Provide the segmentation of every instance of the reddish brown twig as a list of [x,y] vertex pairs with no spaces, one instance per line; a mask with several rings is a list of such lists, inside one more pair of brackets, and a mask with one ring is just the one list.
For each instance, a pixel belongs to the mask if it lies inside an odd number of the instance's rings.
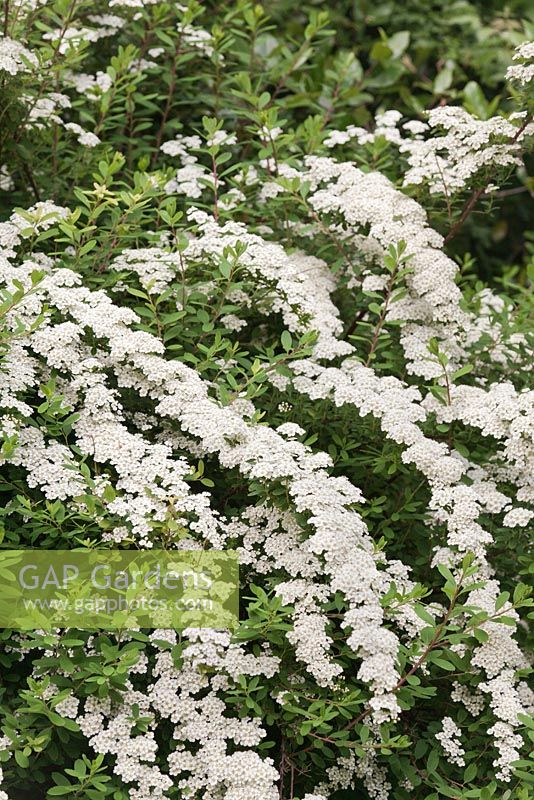
[[[473,210],[481,196],[484,194],[488,184],[488,181],[484,186],[474,191],[464,207],[459,219],[458,220],[449,231],[444,240],[444,244],[446,244],[455,237]],[[531,117],[527,116],[522,125],[517,131],[512,140],[511,143],[515,143],[531,121]]]

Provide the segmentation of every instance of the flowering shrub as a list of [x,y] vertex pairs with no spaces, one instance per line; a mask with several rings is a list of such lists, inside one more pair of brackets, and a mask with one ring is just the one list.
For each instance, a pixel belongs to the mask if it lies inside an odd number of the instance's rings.
[[529,251],[490,286],[477,279],[475,259],[457,243],[489,231],[496,204],[529,186],[525,165],[532,136],[534,44],[522,42],[508,60],[506,101],[489,104],[477,83],[464,105],[439,103],[427,112],[403,98],[402,112],[378,90],[401,65],[410,41],[401,31],[374,43],[369,76],[351,51],[324,56],[332,32],[326,11],[312,11],[296,37],[281,38],[262,8],[242,1],[218,10],[147,0],[5,2],[0,67],[3,102],[1,181],[1,367],[2,548],[238,549],[241,566],[241,621],[237,631],[198,629],[109,633],[70,629],[24,633],[2,630],[0,727],[3,800],[40,796],[124,800],[341,800],[348,798],[528,800],[534,699],[529,684],[529,530],[534,514],[534,392],[527,381],[532,351]]

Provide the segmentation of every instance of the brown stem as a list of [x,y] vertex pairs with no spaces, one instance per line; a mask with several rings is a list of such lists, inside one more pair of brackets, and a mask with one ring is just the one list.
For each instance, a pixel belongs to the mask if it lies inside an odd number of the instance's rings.
[[452,404],[451,393],[450,388],[451,390],[450,382],[448,374],[446,367],[444,369],[444,374],[446,387],[447,403],[449,406]]
[[[484,184],[484,186],[474,191],[465,205],[458,221],[455,223],[446,236],[443,243],[446,244],[455,237],[473,210],[481,196],[485,193],[489,180]],[[531,117],[527,116],[522,125],[517,131],[511,141],[511,144],[515,143],[531,121]]]
[[[329,123],[334,113],[336,103],[339,98],[339,95],[341,91],[343,81],[348,73],[348,67],[343,70],[341,75],[335,86],[330,103],[323,117],[321,128],[322,131]],[[364,79],[362,79],[357,86],[361,85]]]
[[115,248],[120,240],[120,236],[118,232],[120,230],[120,226],[124,223],[128,216],[130,210],[126,209],[122,214],[116,223],[110,231],[109,236],[114,234],[111,240],[108,251],[105,254],[96,272],[100,274],[106,270],[111,260]]
[[444,244],[446,244],[455,237],[473,210],[481,196],[483,195],[486,189],[486,185],[485,185],[473,193],[465,205],[460,217],[447,234],[444,240]]
[[[457,585],[454,593],[451,598],[449,606],[441,623],[437,628],[432,639],[421,655],[412,666],[399,680],[392,690],[394,695],[419,668],[425,661],[429,654],[437,645],[454,609],[461,589],[463,577],[463,575]],[[344,730],[350,730],[356,726],[372,712],[372,707],[368,705],[359,715],[345,725]],[[307,752],[314,748],[313,744],[297,752],[300,754]],[[337,740],[329,740],[334,744]]]
[[377,323],[375,329],[365,366],[368,367],[371,361],[377,345],[380,333],[386,317],[393,289],[394,283],[398,270],[398,266],[396,266],[391,275],[386,288],[386,292],[385,301]]
[[4,0],[3,5],[4,16],[3,25],[3,33],[4,37],[7,37],[9,25],[9,10],[10,0]]
[[[438,643],[451,615],[461,588],[461,580],[456,587],[454,594],[452,596],[449,606],[441,624],[437,628],[431,641],[425,649],[422,654],[408,671],[399,680],[391,692],[396,693],[419,668],[425,661],[429,654]],[[347,724],[346,729],[351,729],[373,710],[369,705],[359,716]]]
[[443,171],[440,166],[437,154],[435,158],[437,168],[440,174],[444,190],[446,201],[448,218],[449,224],[452,219],[452,208],[451,201],[448,189]]
[[23,171],[32,188],[36,201],[39,202],[41,198],[40,199],[40,194],[32,172],[27,162],[21,160],[21,163]]
[[347,330],[343,338],[347,339],[354,331],[358,323],[362,320],[366,313],[366,308],[362,308],[357,314]]
[[[47,66],[50,71],[54,68],[58,59],[61,45],[66,32],[72,19],[78,0],[72,0],[56,45],[53,50],[52,58]],[[18,144],[25,130],[25,126],[29,119],[33,110],[42,96],[47,85],[49,78],[47,76],[40,86],[39,90],[32,104],[27,107],[25,117],[19,125],[13,136],[13,142]]]
[[172,102],[177,81],[177,62],[180,51],[181,41],[181,36],[177,43],[171,66],[170,75],[170,80],[163,113],[159,128],[156,136],[155,149],[151,159],[151,166],[153,167],[158,156],[159,151],[164,133],[166,124],[171,110]]
[[353,271],[355,270],[345,249],[339,240],[322,221],[319,216],[305,200],[304,204],[313,220],[314,220],[324,234],[331,240],[335,247],[343,258],[347,266]]
[[526,186],[520,186],[522,187],[517,187],[505,190],[501,190],[493,193],[494,197],[500,198],[517,195],[531,190]]
[[270,106],[278,96],[280,92],[284,87],[287,81],[295,69],[301,55],[309,45],[309,43],[307,43],[300,47],[292,61],[286,73],[281,76],[273,91],[269,105]]
[[212,156],[212,173],[213,181],[214,203],[214,212],[213,214],[215,222],[218,222],[219,217],[218,200],[218,179],[217,166],[215,156]]
[[281,745],[281,751],[279,771],[280,776],[279,795],[279,800],[283,800],[284,788],[284,783],[286,768],[285,736],[282,736]]

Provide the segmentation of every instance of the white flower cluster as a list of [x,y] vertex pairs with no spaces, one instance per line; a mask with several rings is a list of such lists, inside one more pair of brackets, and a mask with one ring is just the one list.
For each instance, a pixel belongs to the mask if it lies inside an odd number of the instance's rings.
[[65,123],[64,128],[74,133],[77,137],[78,142],[83,145],[89,147],[96,147],[101,141],[97,135],[91,132],[85,131],[78,123]]
[[[92,521],[102,529],[101,541],[147,548],[222,548],[232,543],[249,574],[267,578],[291,622],[284,641],[297,666],[288,684],[310,683],[324,691],[342,693],[358,679],[366,692],[364,716],[371,732],[356,755],[340,758],[305,800],[322,800],[360,779],[373,800],[387,800],[392,786],[380,762],[381,724],[397,720],[403,709],[399,649],[416,656],[425,650],[424,623],[409,595],[418,590],[405,563],[386,559],[356,508],[365,502],[362,490],[333,471],[333,457],[304,443],[307,431],[294,420],[272,426],[256,422],[254,403],[242,394],[225,406],[214,400],[214,385],[180,360],[169,358],[161,337],[150,335],[135,312],[84,286],[80,275],[39,251],[16,261],[16,247],[69,217],[68,210],[44,201],[0,224],[0,286],[12,292],[21,286],[30,292],[5,316],[6,331],[12,335],[0,372],[1,433],[15,443],[1,461],[25,473],[27,486],[84,514],[97,501]],[[532,706],[532,693],[517,675],[528,663],[513,636],[519,617],[508,602],[496,610],[500,593],[487,552],[494,539],[483,518],[496,516],[504,528],[527,527],[534,513],[534,391],[517,391],[511,381],[492,382],[477,376],[474,386],[447,382],[446,404],[424,389],[425,380],[443,380],[443,367],[429,357],[428,342],[437,337],[453,372],[483,337],[491,336],[494,360],[503,366],[515,362],[510,344],[525,344],[522,336],[505,344],[491,314],[503,312],[506,302],[487,291],[480,296],[482,311],[466,312],[456,280],[458,267],[443,251],[443,238],[428,225],[424,209],[381,174],[315,155],[277,166],[272,156],[233,175],[239,186],[217,196],[228,185],[199,162],[200,137],[180,134],[159,148],[182,165],[163,190],[187,199],[187,245],[177,253],[174,233],[149,232],[147,245],[122,250],[108,265],[120,282],[134,272],[147,294],[163,292],[181,314],[184,310],[172,283],[202,273],[202,291],[215,298],[214,267],[238,249],[236,269],[253,291],[235,290],[228,299],[243,311],[220,316],[228,332],[246,329],[250,309],[267,320],[274,312],[292,334],[317,333],[311,357],[291,362],[291,376],[268,375],[272,385],[377,421],[384,437],[399,447],[403,468],[420,472],[430,491],[425,521],[437,546],[431,566],[445,564],[456,573],[465,553],[475,553],[478,587],[464,601],[489,615],[472,655],[469,687],[455,680],[450,698],[473,715],[492,714],[498,779],[508,782],[521,747],[518,717]],[[266,645],[233,644],[229,632],[190,629],[179,638],[181,663],[174,659],[179,639],[172,630],[155,631],[131,670],[122,702],[93,696],[81,701],[72,693],[53,705],[56,712],[77,722],[93,750],[108,757],[132,800],[164,799],[172,789],[186,797],[207,800],[277,800],[283,792],[274,761],[258,749],[267,733],[254,711],[237,712],[231,694],[247,677],[284,678],[282,662]],[[428,185],[431,194],[461,190],[482,170],[519,165],[522,141],[533,129],[498,117],[481,122],[459,108],[437,107],[427,121],[400,124],[400,112],[379,113],[373,133],[355,126],[329,133],[325,146],[372,143],[380,136],[399,148],[410,164],[403,185]],[[402,240],[407,243],[406,294],[390,301],[385,322],[398,321],[409,384],[360,363],[343,337],[341,314],[333,299],[340,284],[365,293],[389,291],[383,256]],[[225,212],[246,201],[245,187],[255,186],[263,208],[286,191],[279,178],[298,178],[308,183],[312,224],[291,223],[296,234],[320,229],[354,256],[363,274],[335,276],[324,259],[268,240],[274,228],[219,220],[205,211],[204,192],[215,191],[215,208]],[[191,486],[192,460],[215,456],[220,467],[269,492],[273,485],[283,494],[286,511],[269,502],[220,513],[212,508],[210,493]],[[59,125],[88,147],[100,145],[99,137],[60,115],[73,106],[68,96],[57,91],[25,97],[29,126]],[[126,24],[123,16],[88,15],[94,27],[70,27],[45,34],[59,52],[117,33]],[[72,417],[71,438],[57,437],[31,415],[34,397],[43,397],[50,379]],[[472,428],[491,441],[485,463],[473,464],[441,436],[428,433],[433,424]],[[114,86],[112,75],[66,72],[62,85],[95,101]],[[0,37],[0,71],[16,75],[37,66],[37,58],[21,44]],[[450,762],[463,767],[466,758],[458,725],[447,715],[435,735]],[[180,46],[214,57],[215,40],[205,29],[179,23]],[[532,78],[532,43],[520,46],[507,76],[525,86]],[[231,147],[238,142],[235,134],[219,129],[205,146]],[[282,710],[292,693],[283,680],[272,693]],[[107,5],[138,9],[159,0],[113,0]],[[393,586],[410,599],[392,608],[383,600]],[[162,730],[171,733],[168,760],[157,754]],[[283,134],[280,126],[257,131],[265,145]],[[276,408],[298,419],[298,405],[283,401]],[[143,413],[127,408],[132,394],[143,401]],[[425,615],[437,620],[444,610],[430,602]],[[130,65],[131,71],[158,66],[141,58]],[[11,174],[1,167],[0,188],[11,188]],[[336,658],[339,635],[350,658]],[[324,606],[341,602],[342,613],[329,614]],[[160,172],[150,175],[154,187],[168,179]],[[136,729],[136,715],[148,720],[144,733]],[[45,277],[32,289],[32,273],[42,270]],[[152,59],[162,55],[162,47],[146,50]],[[89,479],[85,460],[97,468]],[[451,648],[463,655],[467,644]],[[499,624],[499,612],[512,624]],[[220,358],[221,372],[231,363]]]
[[[215,177],[202,164],[198,163],[198,157],[190,151],[199,149],[202,145],[202,140],[197,135],[189,136],[178,134],[174,139],[163,143],[160,149],[166,154],[172,157],[178,157],[182,165],[177,171],[175,177],[166,183],[165,190],[168,194],[183,194],[192,199],[198,199],[208,187],[214,190],[216,186],[218,194],[226,186],[226,182],[218,177],[215,185]],[[219,129],[205,143],[207,147],[218,146],[230,147],[235,144],[237,140],[235,135],[229,133],[223,129]],[[228,209],[233,208],[232,197],[238,194],[240,198],[244,199],[244,195],[234,188],[220,198],[220,207]]]
[[243,224],[231,222],[219,226],[213,218],[202,212],[197,212],[195,218],[199,225],[198,234],[191,238],[184,254],[186,261],[220,257],[228,246],[235,248],[238,243],[247,247],[239,262],[255,280],[271,289],[259,310],[267,314],[280,312],[289,331],[302,332],[312,329],[318,333],[318,340],[314,348],[314,357],[319,358],[331,358],[351,352],[352,346],[338,338],[343,329],[338,310],[329,297],[337,284],[325,262],[313,256],[300,252],[288,253],[280,246],[249,232]]
[[[327,455],[313,452],[295,439],[288,439],[267,427],[248,424],[233,406],[221,407],[209,398],[208,389],[196,372],[180,362],[162,359],[163,343],[149,334],[130,330],[137,316],[129,310],[115,306],[103,292],[93,292],[79,286],[79,277],[66,269],[55,270],[50,263],[48,275],[29,300],[30,308],[18,307],[17,317],[39,312],[44,302],[68,319],[63,322],[48,322],[29,337],[27,348],[65,375],[58,387],[69,404],[81,415],[73,425],[78,447],[98,463],[110,465],[118,476],[115,484],[116,498],[108,502],[108,510],[127,521],[142,547],[153,546],[152,523],[164,520],[172,496],[174,514],[187,514],[187,526],[205,537],[214,547],[221,544],[207,495],[189,492],[182,478],[187,468],[182,459],[171,458],[169,446],[148,443],[140,434],[129,433],[122,421],[119,397],[108,386],[104,370],[112,366],[119,388],[131,388],[155,401],[157,415],[178,421],[183,431],[200,439],[206,452],[217,453],[222,466],[239,469],[250,479],[285,482],[297,512],[307,514],[313,533],[305,542],[308,552],[324,559],[323,573],[331,577],[331,591],[343,591],[351,608],[344,623],[352,629],[350,644],[362,660],[359,675],[377,693],[373,707],[380,720],[398,715],[399,708],[391,692],[399,677],[395,667],[398,638],[385,627],[380,598],[391,582],[387,574],[382,575],[363,521],[350,507],[363,496],[346,478],[329,476],[326,469],[332,463]],[[297,608],[295,619],[295,644],[313,674],[316,654],[315,636],[325,621],[303,613],[311,591],[306,582],[291,587]],[[27,262],[20,267],[8,267],[5,277],[9,286],[15,277],[27,286],[34,264]],[[36,484],[48,486],[49,469],[39,454],[32,463]],[[221,237],[205,237],[196,244],[195,257],[211,247],[221,248]],[[83,332],[89,330],[106,350],[91,351],[83,341]],[[20,386],[39,379],[28,365],[19,379]],[[325,682],[340,671],[322,658]],[[59,482],[63,496],[79,492],[54,475],[54,483]],[[283,250],[273,245],[273,258],[287,268]],[[249,243],[251,266],[255,252],[261,257],[260,240]],[[16,450],[11,459],[31,457]],[[45,473],[36,475],[37,461]],[[328,649],[328,638],[324,632],[324,650]]]
[[[375,554],[371,538],[353,505],[364,501],[361,492],[344,478],[329,476],[330,457],[313,452],[298,440],[305,431],[295,423],[282,424],[277,431],[246,421],[251,412],[235,403],[223,408],[210,398],[209,387],[196,372],[178,361],[164,360],[161,340],[133,328],[138,319],[132,311],[113,304],[104,292],[82,288],[79,276],[41,256],[17,266],[10,263],[20,240],[66,216],[66,210],[44,202],[3,224],[0,235],[6,246],[1,275],[5,286],[13,288],[16,279],[29,288],[31,272],[40,267],[47,276],[7,320],[16,328],[19,320],[29,324],[46,308],[42,326],[12,344],[1,386],[5,433],[18,435],[18,446],[8,460],[27,469],[29,485],[39,486],[48,498],[62,498],[76,505],[87,488],[74,453],[66,445],[47,440],[38,428],[20,424],[18,416],[32,413],[20,395],[44,382],[52,369],[59,373],[58,390],[79,416],[72,425],[77,447],[103,468],[93,490],[117,521],[112,540],[132,539],[151,548],[169,515],[199,540],[215,548],[237,539],[242,561],[261,574],[287,575],[276,589],[285,604],[294,606],[293,627],[286,638],[319,686],[335,686],[343,682],[343,668],[331,657],[332,639],[322,606],[336,591],[343,594],[348,608],[340,625],[348,630],[347,643],[360,659],[358,678],[370,687],[373,725],[398,717],[400,709],[396,700],[398,635],[392,629],[394,621],[408,642],[416,641],[423,624],[409,603],[396,609],[392,618],[380,601],[392,582],[407,593],[413,588],[406,566]],[[294,363],[293,387],[315,400],[331,398],[336,406],[353,405],[361,416],[372,413],[390,439],[404,447],[403,461],[424,473],[432,491],[430,506],[436,526],[447,525],[449,564],[454,566],[465,550],[477,553],[481,577],[490,574],[484,551],[492,537],[476,522],[479,514],[507,512],[508,521],[528,521],[529,509],[514,509],[484,471],[420,430],[431,412],[441,421],[462,421],[503,443],[501,455],[523,490],[520,476],[532,463],[532,396],[504,383],[484,388],[452,386],[450,406],[443,406],[393,377],[380,377],[351,357],[337,367],[322,367],[317,361],[352,351],[338,349],[339,317],[330,297],[335,285],[322,261],[299,253],[289,254],[234,222],[220,225],[203,212],[196,212],[197,229],[182,256],[187,266],[221,256],[226,247],[244,243],[243,268],[272,290],[272,302],[291,330],[317,329],[320,340],[312,358]],[[170,768],[186,788],[211,792],[215,775],[239,797],[271,797],[276,774],[272,764],[253,753],[228,754],[209,710],[195,710],[193,727],[181,731]],[[515,751],[517,716],[525,706],[525,693],[513,673],[525,663],[509,626],[488,622],[483,625],[489,639],[476,649],[472,664],[487,674],[476,703],[465,700],[466,708],[478,708],[484,694],[498,722],[492,728],[500,754],[498,765],[502,779],[507,781]],[[184,479],[189,469],[185,452],[217,454],[222,467],[237,469],[248,479],[285,484],[296,513],[305,515],[311,536],[292,514],[264,506],[246,509],[238,520],[226,521],[211,511],[208,493],[192,493]],[[134,737],[139,751],[123,751],[120,733],[130,724],[127,709],[87,710],[80,723],[97,751],[115,755],[117,775],[136,785],[135,798],[163,796],[168,778],[153,765],[153,737]],[[382,249],[394,234],[389,230],[404,213],[401,207],[392,221],[380,216],[378,198],[393,191],[389,183],[346,171],[348,200],[339,190],[320,189],[319,173],[340,181],[339,171],[329,159],[310,163],[310,172],[318,179],[310,197],[320,211],[334,205],[355,226],[374,218],[371,235]],[[112,263],[115,271],[136,271],[144,288],[162,291],[183,267],[177,254],[157,247],[125,251]],[[193,639],[189,653],[192,663],[210,657],[217,665],[214,687],[222,691],[243,669],[248,656],[225,643],[221,657],[217,643]],[[356,767],[374,798],[387,797],[387,781],[371,754]],[[149,699],[134,692],[127,702],[178,718],[176,688],[163,701],[154,687]],[[418,205],[409,200],[406,212],[416,246],[424,253],[432,236]],[[261,730],[247,720],[222,726],[239,746],[255,747]],[[153,415],[124,416],[120,394],[131,388],[155,408]],[[493,614],[499,587],[491,580],[484,589],[470,594],[469,602]],[[362,210],[350,192],[366,183],[375,187],[377,207]],[[459,764],[462,754],[451,726],[442,732],[443,745]],[[240,785],[243,765],[255,776],[251,784]],[[183,747],[189,741],[202,743],[201,756]],[[263,665],[247,668],[277,670],[269,656]],[[155,442],[152,431],[156,424],[163,432]],[[462,687],[452,699],[464,702]],[[117,389],[108,385],[111,369]],[[155,686],[167,687],[162,675]],[[224,713],[224,701],[214,705]]]
[[186,136],[178,134],[175,138],[162,144],[160,149],[166,154],[173,157],[179,157],[182,164],[193,164],[198,160],[197,157],[191,154],[190,150],[199,148],[203,145],[200,137],[195,135],[191,136]]
[[[490,619],[481,626],[489,637],[476,651],[472,659],[473,666],[482,668],[489,679],[480,683],[479,688],[482,692],[489,695],[489,704],[497,721],[487,732],[495,738],[495,745],[499,752],[499,756],[494,764],[498,769],[497,777],[507,782],[512,778],[512,763],[520,757],[519,750],[522,744],[521,737],[513,730],[519,726],[518,714],[530,714],[534,708],[534,693],[522,682],[518,682],[515,676],[517,670],[528,668],[529,662],[518,646],[514,639],[507,634],[506,626]],[[499,592],[499,587],[497,581],[487,581],[485,587],[471,592],[470,599],[476,606],[488,612],[490,616],[495,613],[495,605]],[[507,602],[500,612],[513,620],[518,621],[518,616]]]
[[95,23],[96,27],[91,28],[86,26],[73,26],[60,29],[50,30],[43,34],[43,39],[51,41],[58,53],[64,55],[72,48],[76,48],[83,42],[96,42],[100,39],[115,35],[126,23],[125,19],[121,17],[113,15],[89,15],[88,20]]
[[19,42],[5,36],[0,36],[0,72],[6,72],[11,75],[15,75],[21,72],[27,72],[38,66],[38,60],[36,56],[23,45]]
[[[184,479],[190,468],[185,460],[172,458],[172,448],[165,444],[150,444],[140,435],[130,433],[122,420],[121,406],[115,391],[108,389],[106,373],[108,355],[94,354],[80,339],[87,325],[100,337],[111,333],[119,324],[120,335],[110,352],[120,360],[126,345],[124,323],[135,319],[135,315],[113,307],[106,295],[93,295],[77,285],[80,278],[66,270],[59,270],[42,281],[40,299],[32,295],[27,313],[34,314],[46,295],[50,303],[68,313],[76,320],[55,324],[49,320],[29,337],[28,352],[23,349],[16,350],[16,361],[10,360],[11,372],[3,376],[1,391],[4,405],[24,412],[15,394],[42,381],[45,376],[34,354],[42,356],[46,367],[62,370],[65,375],[60,387],[65,401],[77,407],[80,415],[75,424],[77,443],[82,451],[100,463],[111,465],[119,477],[115,484],[116,497],[106,502],[108,511],[127,521],[132,534],[145,546],[152,546],[151,535],[154,523],[165,521],[172,512],[175,524],[184,521],[191,530],[202,531],[215,547],[221,544],[217,521],[209,506],[207,493],[191,493]],[[40,486],[49,498],[77,497],[82,494],[83,482],[72,454],[66,446],[55,441],[47,443],[39,428],[18,425],[15,419],[5,415],[2,427],[7,434],[16,433],[20,444],[11,457],[12,462],[27,468],[29,485]],[[129,331],[130,347],[133,351],[161,350],[162,346],[145,334]],[[38,266],[27,261],[22,268],[9,269],[3,276],[9,283],[18,276],[27,284],[31,270]],[[107,481],[101,483],[100,492],[104,492]]]
[[109,0],[109,7],[142,8],[145,6],[156,5],[158,4],[160,0]]
[[451,693],[451,699],[462,704],[472,716],[478,716],[482,711],[485,705],[483,695],[479,692],[473,692],[469,690],[469,688],[456,681],[453,684],[453,690]]
[[[406,386],[394,376],[380,377],[354,359],[346,359],[340,367],[323,367],[308,360],[293,362],[294,375],[293,386],[313,399],[330,397],[336,406],[349,404],[357,408],[361,417],[370,413],[379,420],[383,431],[392,440],[406,448],[402,456],[404,462],[415,466],[428,480],[433,494],[428,507],[433,510],[436,524],[446,523],[449,535],[448,543],[462,552],[475,552],[482,561],[486,546],[492,538],[476,521],[481,512],[498,513],[510,506],[510,499],[499,491],[480,468],[475,468],[456,452],[450,451],[446,444],[426,437],[420,427],[427,415],[421,396],[418,388]],[[463,481],[463,475],[469,475],[470,485]]]
[[[355,249],[364,262],[381,265],[388,248],[404,240],[408,245],[406,254],[411,272],[405,277],[406,294],[389,302],[386,320],[403,320],[400,335],[409,373],[429,379],[443,376],[443,369],[436,360],[429,357],[428,344],[435,337],[449,358],[449,370],[454,371],[469,359],[470,348],[490,329],[495,359],[504,362],[510,359],[511,349],[501,343],[501,327],[491,317],[493,310],[502,310],[503,301],[483,292],[480,298],[482,313],[469,312],[460,307],[461,293],[455,282],[459,267],[442,250],[443,238],[428,226],[425,212],[417,202],[403,194],[382,173],[364,172],[353,165],[328,158],[310,156],[305,159],[304,169],[295,173],[312,186],[307,201],[322,218],[322,224],[346,245]],[[364,269],[364,282],[367,290],[381,290],[391,276],[380,266],[378,273],[368,268]],[[517,334],[511,344],[521,344],[525,339]],[[354,285],[356,278],[349,275],[349,286]]]
[[477,119],[460,107],[443,106],[432,109],[427,116],[430,129],[437,129],[445,133],[427,139],[413,138],[402,141],[399,151],[406,154],[409,166],[404,178],[404,186],[424,184],[428,185],[430,193],[452,195],[471,183],[473,178],[482,171],[502,167],[521,166],[521,141],[534,131],[534,126],[530,125],[520,133],[520,128],[502,117],[492,117],[486,120]]
[[[324,140],[324,145],[330,148],[345,144],[354,139],[361,145],[372,143],[380,136],[391,142],[397,144],[401,144],[401,137],[399,132],[396,127],[403,115],[399,112],[394,110],[390,110],[375,116],[375,129],[371,132],[361,127],[350,125],[344,130],[336,130],[330,131],[328,136]],[[411,132],[418,133],[424,131],[427,127],[422,123],[413,123],[409,123]]]
[[170,253],[156,247],[133,250],[129,249],[124,250],[119,257],[112,262],[111,268],[117,271],[135,272],[138,276],[141,284],[148,292],[160,293],[179,275],[183,272],[185,265],[180,253]]
[[[1,789],[0,790],[0,800],[9,800],[9,798],[6,792]],[[3,772],[1,766],[0,769],[0,786],[3,780]],[[4,737],[3,737],[1,738],[6,738]]]
[[[449,414],[449,407],[436,403],[430,394],[422,405],[421,396],[416,388],[405,386],[393,376],[381,378],[355,360],[349,359],[339,368],[325,368],[306,360],[294,364],[293,386],[314,399],[330,397],[336,406],[348,404],[355,406],[361,416],[371,414],[378,419],[386,435],[406,447],[402,460],[413,464],[428,478],[432,493],[429,507],[434,510],[435,523],[447,523],[448,544],[460,552],[475,552],[478,556],[482,578],[489,568],[485,558],[485,547],[492,542],[491,536],[476,520],[482,512],[497,513],[509,507],[510,501],[480,469],[473,468],[457,454],[450,452],[445,444],[436,442],[425,437],[419,426],[426,418],[425,404],[440,414],[439,419],[465,419],[465,415]],[[480,646],[473,657],[473,664],[482,668],[489,677],[498,676],[498,681],[480,685],[492,698],[490,704],[495,714],[509,725],[514,724],[501,710],[499,699],[500,687],[505,686],[514,704],[516,725],[518,712],[524,711],[511,667],[517,669],[528,666],[507,625],[488,622],[483,625],[489,640]],[[491,401],[491,393],[475,388],[476,404],[487,423],[494,417],[493,428],[483,432],[510,436],[510,428],[520,435],[526,430],[530,434],[529,441],[510,447],[508,457],[512,463],[517,453],[521,454],[522,475],[530,476],[534,447],[531,428],[534,418],[531,393],[518,396],[510,384],[502,384],[494,388],[498,397],[506,397],[508,404],[502,423]],[[496,581],[488,581],[485,589],[470,593],[468,602],[493,614],[499,589]],[[534,513],[527,509],[513,509],[507,512],[504,524],[527,524]],[[511,774],[506,762],[502,752],[499,763],[501,778],[507,781]],[[466,389],[468,395],[471,387],[458,387],[459,395]],[[437,554],[436,563],[443,563],[443,555]],[[471,485],[462,482],[466,473]],[[461,692],[456,699],[462,700]]]
[[506,78],[511,81],[516,82],[522,86],[528,85],[534,78],[534,42],[528,40],[517,47],[512,58],[515,63],[508,67],[506,74]]
[[[438,422],[460,421],[481,431],[484,436],[492,437],[502,444],[493,461],[501,467],[495,471],[498,477],[506,478],[518,487],[517,498],[520,502],[534,503],[534,391],[517,392],[511,382],[504,381],[484,388],[475,386],[455,385],[450,389],[450,402],[446,405],[440,403],[430,394],[425,398],[424,407],[435,414]],[[507,527],[526,526],[534,514],[528,508],[514,508],[507,513],[504,523]]]
[[[85,131],[77,122],[63,123],[59,111],[72,107],[69,98],[60,92],[52,92],[40,93],[35,96],[25,95],[20,98],[26,103],[28,110],[27,125],[39,128],[44,126],[44,119],[53,122],[76,134],[79,142],[85,146],[94,147],[101,142],[95,134]],[[102,36],[106,36],[116,32],[126,22],[123,18],[107,15],[103,16],[93,15],[90,19],[96,23],[107,26],[94,29],[82,28],[43,33],[43,39],[58,40],[58,51],[63,54],[71,44],[78,44],[83,41],[95,41]],[[0,72],[6,72],[12,75],[29,72],[37,67],[39,63],[35,54],[26,48],[23,44],[8,37],[0,35]],[[70,75],[72,81],[79,91],[84,91],[91,76],[76,76],[70,71],[66,77]],[[107,75],[104,79],[96,77],[95,84],[105,82]]]
[[213,39],[212,35],[207,31],[200,27],[189,24],[179,23],[178,28],[183,46],[195,49],[205,56],[210,57],[214,54]]
[[43,96],[35,98],[31,95],[23,95],[21,99],[25,102],[27,109],[27,124],[29,128],[41,129],[52,123],[62,127],[66,130],[75,134],[79,143],[90,148],[96,147],[100,142],[99,136],[86,130],[77,123],[64,121],[60,115],[63,110],[71,108],[71,101],[67,95],[57,92],[49,92]]
[[[355,140],[361,145],[375,142],[378,138],[385,139],[399,149],[407,160],[408,168],[404,176],[403,186],[424,185],[428,187],[430,194],[440,194],[450,197],[465,187],[470,187],[473,177],[499,167],[509,168],[522,165],[521,142],[534,133],[534,124],[521,125],[526,122],[521,113],[513,115],[508,120],[500,116],[492,117],[486,120],[478,119],[460,106],[438,106],[428,112],[426,122],[414,120],[402,124],[401,128],[408,134],[404,136],[398,126],[402,116],[398,111],[389,111],[376,115],[373,131],[351,125],[344,130],[331,131],[323,143],[330,148]],[[509,68],[507,77],[527,84],[532,78],[534,67],[533,63],[520,63]],[[533,59],[533,43],[526,43],[517,49],[515,58],[527,62]],[[437,130],[437,135],[429,135]]]
[[[218,800],[222,795],[240,800],[278,800],[276,784],[278,774],[270,758],[263,759],[251,749],[257,746],[265,736],[260,719],[227,717],[224,694],[240,676],[272,676],[278,669],[278,659],[267,654],[256,657],[245,653],[242,647],[230,644],[230,634],[216,631],[191,629],[183,633],[189,640],[182,652],[183,662],[180,668],[175,665],[168,650],[158,652],[147,693],[135,691],[130,683],[121,705],[114,705],[107,699],[88,698],[76,720],[96,752],[115,756],[115,772],[126,784],[135,784],[128,795],[136,800],[164,797],[172,785],[191,797],[199,793],[207,800]],[[157,748],[155,734],[158,724],[167,719],[173,726],[173,751],[169,757],[166,772],[155,764]],[[157,650],[159,640],[177,644],[175,631],[154,631],[151,638]],[[138,714],[150,720],[147,733],[135,736],[134,705],[138,710]],[[146,672],[146,659],[140,658],[139,669]]]
[[14,182],[12,177],[10,173],[8,165],[5,164],[0,167],[0,191],[12,191],[14,187]]
[[62,77],[64,84],[68,87],[74,87],[77,92],[84,95],[84,97],[90,100],[97,100],[102,94],[110,89],[113,83],[112,77],[107,73],[98,70],[94,75],[81,72],[74,72],[67,70],[62,73]]
[[442,721],[442,730],[436,734],[436,738],[440,743],[451,762],[461,766],[465,765],[465,758],[464,760],[465,751],[460,742],[461,731],[455,723],[450,717],[444,717]]
[[428,358],[428,340],[437,336],[461,361],[463,352],[457,341],[459,329],[469,326],[470,318],[459,307],[461,294],[455,282],[458,266],[441,251],[442,237],[427,225],[426,214],[419,204],[396,189],[386,177],[376,172],[366,173],[350,164],[336,162],[332,158],[306,157],[301,177],[312,185],[308,201],[315,211],[330,220],[329,227],[333,234],[359,250],[367,261],[381,260],[389,247],[403,241],[408,243],[407,253],[412,271],[406,278],[408,295],[390,304],[388,318],[407,321],[401,331],[401,339],[407,358],[409,372],[429,378],[441,375],[439,367]]

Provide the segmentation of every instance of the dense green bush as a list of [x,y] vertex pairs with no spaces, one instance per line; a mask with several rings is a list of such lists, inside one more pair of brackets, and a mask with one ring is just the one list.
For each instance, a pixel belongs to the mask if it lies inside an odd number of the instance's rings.
[[1,631],[0,755],[3,777],[0,798],[69,797],[122,800],[349,800],[529,799],[532,695],[527,685],[531,631],[529,523],[534,516],[534,392],[531,388],[533,254],[531,153],[534,16],[528,2],[305,2],[175,4],[149,0],[5,2],[0,13],[0,201],[2,548],[238,548],[241,562],[241,621],[237,631]]

